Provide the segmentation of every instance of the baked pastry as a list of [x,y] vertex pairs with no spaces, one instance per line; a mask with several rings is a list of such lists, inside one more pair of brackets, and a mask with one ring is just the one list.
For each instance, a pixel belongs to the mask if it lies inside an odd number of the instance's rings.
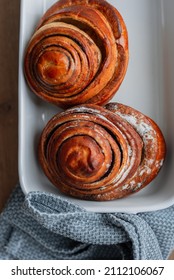
[[26,50],[24,64],[24,70],[26,79],[30,87],[34,93],[43,99],[59,106],[63,108],[67,108],[79,104],[88,103],[102,105],[107,103],[114,95],[120,86],[124,78],[128,64],[128,36],[126,27],[123,19],[117,9],[104,0],[80,0],[76,0],[72,1],[68,0],[60,0],[53,5],[44,15],[40,21],[35,32],[28,45]]
[[39,146],[39,160],[44,172],[49,179],[59,190],[68,195],[82,199],[103,201],[120,198],[136,192],[143,188],[156,177],[163,163],[165,156],[165,143],[164,138],[157,124],[147,116],[128,106],[116,103],[109,103],[105,108],[95,105],[81,105],[64,111],[54,116],[48,123],[44,129],[41,136]]

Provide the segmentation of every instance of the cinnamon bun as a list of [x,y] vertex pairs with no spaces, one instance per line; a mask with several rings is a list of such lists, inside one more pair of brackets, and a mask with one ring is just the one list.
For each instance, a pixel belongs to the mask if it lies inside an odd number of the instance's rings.
[[24,64],[24,70],[26,79],[33,92],[44,100],[57,105],[63,108],[67,108],[76,105],[86,103],[101,105],[106,104],[114,95],[120,86],[125,76],[128,64],[128,36],[126,26],[122,17],[117,9],[104,0],[80,0],[76,0],[72,1],[68,0],[60,0],[53,5],[42,17],[26,49]]
[[147,116],[128,106],[116,103],[110,103],[103,108],[97,105],[85,105],[77,106],[55,115],[48,123],[44,129],[41,136],[39,146],[39,160],[44,172],[49,179],[59,190],[68,195],[82,199],[102,201],[110,200],[120,198],[136,192],[143,188],[155,178],[159,171],[163,163],[165,156],[165,143],[164,138],[157,124]]

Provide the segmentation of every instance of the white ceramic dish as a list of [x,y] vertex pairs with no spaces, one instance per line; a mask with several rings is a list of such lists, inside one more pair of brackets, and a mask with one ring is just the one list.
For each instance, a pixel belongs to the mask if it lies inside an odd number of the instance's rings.
[[[85,201],[67,197],[71,201],[85,208],[89,211],[102,212],[124,212],[135,213],[145,211],[150,211],[165,208],[174,203],[174,189],[173,185],[174,179],[174,160],[173,156],[174,142],[172,144],[172,137],[174,118],[173,101],[174,83],[173,73],[174,57],[174,19],[173,15],[174,5],[174,0],[167,0],[163,1],[157,0],[120,0],[114,1],[108,1],[118,8],[125,20],[128,29],[129,35],[130,58],[128,70],[124,81],[113,100],[132,106],[146,114],[155,120],[162,130],[166,139],[168,150],[168,155],[164,167],[156,179],[148,186],[138,193],[122,199],[108,202],[97,202]],[[19,64],[19,174],[21,186],[25,194],[31,191],[44,191],[57,194],[64,197],[56,188],[52,186],[43,173],[38,163],[37,156],[37,145],[40,133],[47,122],[59,109],[41,100],[32,94],[25,82],[23,74],[23,57],[25,48],[28,41],[31,36],[38,21],[46,9],[50,7],[56,0],[21,0],[21,18],[20,41]]]

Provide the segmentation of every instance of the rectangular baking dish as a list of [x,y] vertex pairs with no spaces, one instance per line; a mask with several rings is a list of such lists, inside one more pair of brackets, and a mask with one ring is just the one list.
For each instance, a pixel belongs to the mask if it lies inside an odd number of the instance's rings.
[[43,173],[38,163],[37,154],[37,146],[39,137],[42,130],[50,118],[60,110],[54,106],[42,101],[31,92],[26,83],[23,72],[23,59],[25,48],[41,16],[56,0],[23,0],[21,4],[20,38],[19,57],[19,176],[21,186],[25,194],[34,191],[42,191],[59,195],[83,207],[89,211],[100,212],[122,212],[133,213],[156,210],[166,208],[174,203],[174,163],[173,152],[174,148],[173,133],[174,114],[173,105],[174,80],[173,76],[174,54],[174,19],[173,15],[174,5],[174,1],[170,0],[161,1],[159,0],[126,0],[108,1],[118,9],[122,15],[126,23],[129,35],[129,42],[130,58],[128,70],[125,79],[118,92],[112,100],[134,107],[150,117],[159,125],[166,139],[168,153],[164,166],[157,178],[143,190],[138,193],[122,199],[105,202],[96,202],[79,200],[62,195],[47,179]]

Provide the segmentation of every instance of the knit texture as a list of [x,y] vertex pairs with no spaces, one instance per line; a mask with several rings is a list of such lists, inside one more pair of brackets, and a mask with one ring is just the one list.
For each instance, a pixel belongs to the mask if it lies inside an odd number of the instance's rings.
[[136,214],[118,213],[97,213],[89,212],[82,208],[58,196],[52,194],[37,192],[32,192],[25,196],[21,190],[20,186],[17,186],[0,217],[0,259],[18,259],[22,260],[31,259],[42,260],[46,259],[61,260],[67,259],[78,260],[108,259],[112,260],[125,259],[134,259],[138,260],[153,259],[167,259],[171,251],[174,247],[174,205],[166,209],[153,212],[140,213]]

